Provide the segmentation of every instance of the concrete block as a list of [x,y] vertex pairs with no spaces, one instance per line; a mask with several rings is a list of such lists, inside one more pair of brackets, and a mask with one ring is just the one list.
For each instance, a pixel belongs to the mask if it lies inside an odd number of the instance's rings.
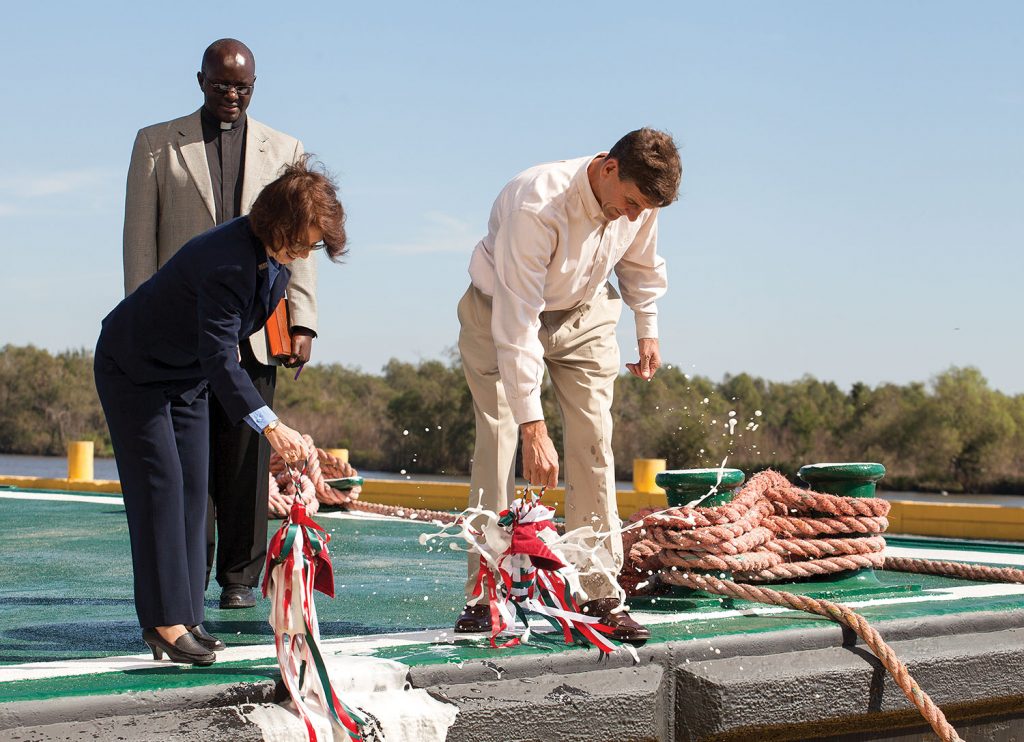
[[[691,741],[721,735],[735,735],[745,729],[750,730],[815,723],[828,725],[834,733],[857,725],[866,715],[915,710],[878,660],[867,648],[858,645],[787,653],[783,655],[736,656],[725,659],[693,661],[676,666],[675,738]],[[929,637],[890,644],[923,690],[939,705],[967,704],[1021,694],[1024,665],[1024,630],[1019,629],[987,634]]]
[[79,721],[90,721],[106,717],[143,715],[169,711],[186,711],[190,709],[213,708],[271,702],[274,694],[275,681],[267,680],[256,682],[192,687],[152,692],[134,692],[96,696],[72,696],[42,701],[24,701],[0,704],[0,731],[20,727],[32,727]]
[[122,740],[158,740],[162,742],[263,742],[264,738],[261,728],[245,716],[241,707],[221,707],[216,708],[167,711],[142,715],[111,716],[85,721],[75,721],[0,730],[0,742],[82,742],[100,740],[115,742]]
[[664,707],[663,670],[658,664],[563,674],[553,673],[527,678],[496,680],[455,685],[440,685],[429,690],[457,704],[460,710],[454,726],[449,731],[448,742],[517,742],[558,740],[568,742],[576,740],[591,742],[630,740],[660,742],[671,739],[666,723],[668,715]]

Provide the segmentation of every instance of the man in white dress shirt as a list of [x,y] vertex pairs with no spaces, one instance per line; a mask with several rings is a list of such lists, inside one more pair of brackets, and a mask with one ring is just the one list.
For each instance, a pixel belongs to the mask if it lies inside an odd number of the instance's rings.
[[[670,134],[646,128],[628,133],[606,153],[536,166],[517,175],[501,192],[492,207],[487,234],[474,248],[469,269],[472,283],[457,307],[461,326],[459,344],[464,370],[474,401],[476,436],[471,482],[471,503],[499,512],[514,498],[514,466],[520,433],[523,447],[523,477],[534,486],[557,486],[559,459],[546,427],[541,404],[541,384],[546,366],[563,416],[567,529],[589,526],[608,535],[598,545],[617,574],[623,558],[614,481],[611,408],[614,382],[619,372],[619,353],[615,333],[623,300],[635,313],[639,360],[625,365],[633,375],[650,380],[660,365],[656,301],[667,288],[665,261],[657,253],[657,212],[677,199],[681,171],[678,150]],[[613,639],[643,643],[650,634],[621,608],[611,577],[594,573],[582,581],[586,601],[581,608],[614,628]],[[486,593],[474,599],[480,560],[470,557],[466,606],[456,623],[456,632],[486,631],[491,627]],[[618,291],[607,281],[614,270],[618,280]]]

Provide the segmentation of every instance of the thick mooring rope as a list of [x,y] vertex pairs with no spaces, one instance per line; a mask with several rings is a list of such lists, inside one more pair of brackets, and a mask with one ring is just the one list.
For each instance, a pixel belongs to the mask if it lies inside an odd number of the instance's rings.
[[441,511],[437,511],[425,509],[417,509],[370,502],[362,500],[354,500],[346,505],[345,509],[427,522],[453,523],[459,520],[460,515]]
[[943,742],[962,742],[962,739],[946,719],[944,713],[918,685],[909,672],[906,666],[872,626],[862,616],[843,605],[754,585],[743,585],[730,581],[692,573],[669,571],[662,573],[661,579],[672,584],[703,590],[707,592],[740,599],[791,608],[823,616],[850,628],[858,635],[878,658],[911,703],[915,705],[931,727]]
[[[335,506],[347,511],[355,511],[427,522],[454,523],[460,516],[447,512],[388,505],[360,500],[361,488],[357,486],[345,491],[334,489],[327,480],[357,476],[357,471],[347,462],[342,461],[323,449],[317,448],[309,435],[303,435],[312,453],[306,465],[306,473],[300,478],[303,500],[310,514],[316,513],[321,505]],[[284,517],[290,509],[295,491],[295,485],[282,458],[275,452],[271,454],[270,467],[269,513],[271,517]]]
[[882,568],[886,570],[945,576],[976,581],[983,581],[1020,584],[1024,584],[1024,570],[1012,567],[993,567],[982,565],[922,559],[886,557]]

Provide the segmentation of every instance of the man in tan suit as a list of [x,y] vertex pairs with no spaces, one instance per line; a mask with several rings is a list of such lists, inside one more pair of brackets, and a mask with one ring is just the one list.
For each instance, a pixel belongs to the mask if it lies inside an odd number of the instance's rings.
[[[602,551],[613,575],[586,574],[580,583],[587,596],[581,609],[610,627],[614,639],[640,644],[649,637],[649,630],[632,620],[619,603],[614,577],[623,563],[614,478],[611,407],[614,383],[620,369],[615,332],[623,302],[635,312],[639,359],[625,367],[639,378],[651,379],[660,364],[656,301],[667,289],[665,262],[657,253],[657,214],[676,199],[682,171],[677,148],[669,134],[646,128],[627,133],[609,152],[536,166],[513,178],[494,201],[486,235],[474,249],[469,266],[472,283],[457,307],[460,324],[459,350],[475,407],[476,436],[471,479],[471,502],[497,512],[507,507],[513,493],[516,448],[522,436],[524,478],[535,486],[556,486],[559,472],[558,455],[548,434],[541,405],[541,384],[546,367],[563,417],[567,529],[589,526],[610,536],[591,546]],[[455,625],[457,633],[490,629],[486,592],[474,598],[480,560],[470,553],[466,606]],[[618,292],[608,281],[613,270],[618,279]]]
[[[304,153],[302,143],[246,116],[256,80],[254,55],[241,41],[223,38],[210,45],[204,54],[197,82],[204,95],[204,106],[190,115],[141,129],[136,137],[128,173],[123,244],[125,295],[146,281],[191,238],[219,224],[248,213],[261,189]],[[269,444],[245,423],[231,425],[219,404],[210,405],[210,502],[208,529],[208,577],[214,557],[214,521],[219,543],[216,550],[217,579],[222,588],[221,608],[245,608],[256,604],[252,588],[257,584],[266,553]],[[317,326],[315,260],[311,257],[293,262],[288,295],[293,352],[284,365],[299,365],[308,361]],[[239,347],[242,364],[267,403],[272,406],[276,379],[275,360],[270,357],[265,332],[260,330]]]

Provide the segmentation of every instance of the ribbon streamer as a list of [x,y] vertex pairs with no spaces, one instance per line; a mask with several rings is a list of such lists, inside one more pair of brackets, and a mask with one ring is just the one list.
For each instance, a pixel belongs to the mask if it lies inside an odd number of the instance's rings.
[[[462,532],[472,550],[480,555],[480,569],[474,595],[478,600],[486,591],[491,617],[490,645],[495,648],[512,647],[529,640],[531,628],[527,613],[537,613],[562,633],[567,644],[579,643],[596,647],[603,653],[613,652],[617,645],[605,635],[614,630],[600,622],[600,618],[582,613],[573,593],[573,586],[579,585],[579,576],[575,566],[551,547],[561,541],[553,522],[554,510],[540,502],[542,493],[535,493],[527,488],[522,497],[516,499],[508,509],[497,515],[497,524],[505,533],[486,533],[489,529],[478,532],[466,526]],[[524,633],[499,644],[498,638],[501,633],[515,629],[519,621],[524,625]],[[633,647],[623,645],[636,657]]]
[[[285,521],[270,541],[262,593],[271,600],[270,624],[274,628],[276,649],[283,682],[305,727],[309,742],[319,742],[313,719],[325,716],[341,734],[341,738],[350,742],[364,742],[364,720],[343,702],[334,691],[319,645],[320,637],[314,595],[315,590],[334,598],[333,568],[327,546],[331,536],[309,516],[298,493]],[[298,472],[288,468],[293,481],[298,481],[305,468]]]

